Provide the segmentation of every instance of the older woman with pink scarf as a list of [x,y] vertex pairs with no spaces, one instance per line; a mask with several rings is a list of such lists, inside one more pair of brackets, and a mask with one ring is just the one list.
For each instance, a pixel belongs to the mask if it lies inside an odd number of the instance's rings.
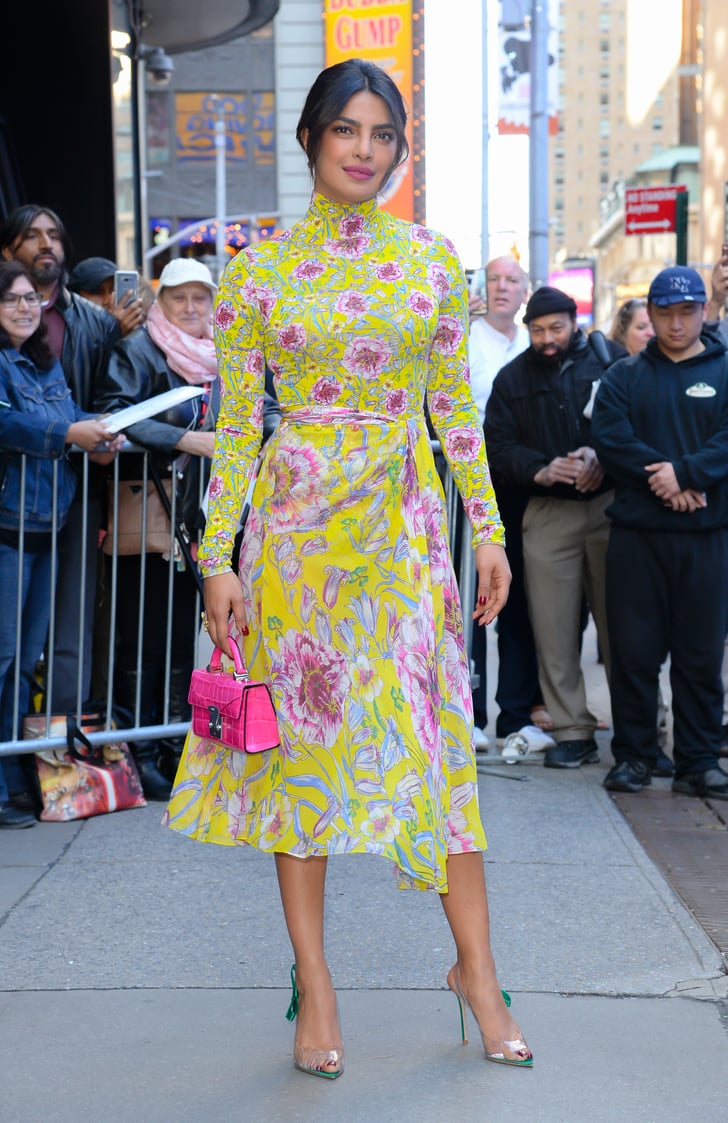
[[[129,335],[115,347],[96,408],[109,413],[187,384],[203,387],[205,393],[125,430],[130,441],[154,453],[153,465],[162,481],[173,479],[178,489],[177,521],[193,522],[197,505],[185,506],[180,484],[213,454],[214,423],[218,402],[217,372],[211,324],[215,286],[207,266],[193,259],[175,259],[161,273],[156,298],[149,311],[146,327]],[[188,720],[187,696],[198,630],[195,581],[179,558],[170,558],[169,539],[153,553],[147,536],[141,675],[137,671],[138,627],[141,553],[122,553],[119,545],[118,567],[114,702],[121,724],[147,725]],[[132,746],[146,797],[152,799],[167,800],[180,746],[173,742],[140,741]],[[165,659],[169,566],[175,562],[172,619],[172,650],[168,711],[165,715]],[[119,471],[122,481],[139,481],[142,475],[141,458],[130,453],[120,456]]]

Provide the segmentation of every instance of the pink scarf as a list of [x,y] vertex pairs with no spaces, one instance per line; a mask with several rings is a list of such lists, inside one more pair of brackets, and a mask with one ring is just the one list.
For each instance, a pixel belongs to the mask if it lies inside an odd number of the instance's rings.
[[148,332],[152,340],[164,353],[170,368],[190,384],[198,385],[212,381],[217,376],[217,367],[211,322],[207,325],[204,338],[196,338],[172,324],[166,317],[155,299],[149,310],[147,321]]

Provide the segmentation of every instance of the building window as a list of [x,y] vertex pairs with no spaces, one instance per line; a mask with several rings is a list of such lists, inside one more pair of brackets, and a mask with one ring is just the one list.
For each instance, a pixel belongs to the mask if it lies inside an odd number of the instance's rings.
[[600,126],[599,130],[600,138],[604,139],[608,139],[610,136],[610,122],[607,118],[606,120],[601,120],[599,124]]

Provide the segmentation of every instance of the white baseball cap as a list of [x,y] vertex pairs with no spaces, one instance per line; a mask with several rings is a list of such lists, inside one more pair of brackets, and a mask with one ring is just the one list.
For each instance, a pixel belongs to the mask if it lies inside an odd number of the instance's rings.
[[159,292],[164,288],[173,287],[192,282],[200,283],[206,286],[215,294],[217,289],[210,272],[206,265],[193,258],[176,258],[169,262],[164,268],[160,276],[157,291]]

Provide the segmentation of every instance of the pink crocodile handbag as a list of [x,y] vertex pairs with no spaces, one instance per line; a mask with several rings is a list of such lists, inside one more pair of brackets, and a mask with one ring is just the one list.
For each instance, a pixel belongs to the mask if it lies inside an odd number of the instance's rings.
[[216,646],[207,669],[193,670],[188,698],[192,711],[192,731],[199,737],[217,742],[231,750],[252,753],[267,751],[280,744],[275,711],[270,690],[266,683],[251,682],[238,643],[230,636],[234,667],[233,673],[224,671],[221,663],[222,651]]

